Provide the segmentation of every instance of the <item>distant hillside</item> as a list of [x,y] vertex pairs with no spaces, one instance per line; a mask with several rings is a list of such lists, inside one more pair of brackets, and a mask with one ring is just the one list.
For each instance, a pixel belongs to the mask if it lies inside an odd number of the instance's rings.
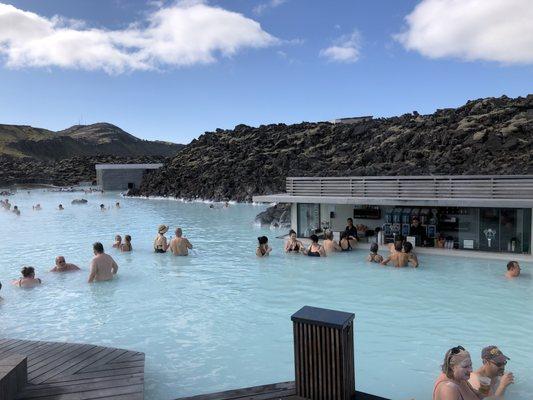
[[266,194],[284,191],[286,176],[406,175],[483,174],[533,174],[533,94],[524,98],[489,98],[472,101],[457,109],[443,109],[429,115],[420,115],[416,112],[397,117],[363,120],[352,124],[306,123],[292,125],[278,124],[255,128],[243,125],[236,126],[234,130],[222,130],[206,133],[186,146],[158,172],[146,175],[138,194],[172,196],[188,198],[232,199],[249,201],[254,194]]
[[0,156],[10,156],[16,158],[29,158],[37,160],[48,160],[53,161],[82,156],[88,157],[112,155],[122,157],[163,156],[174,156],[184,145],[165,142],[141,140],[114,125],[106,123],[98,123],[90,125],[77,125],[59,132],[55,132],[44,129],[18,125],[0,125]]

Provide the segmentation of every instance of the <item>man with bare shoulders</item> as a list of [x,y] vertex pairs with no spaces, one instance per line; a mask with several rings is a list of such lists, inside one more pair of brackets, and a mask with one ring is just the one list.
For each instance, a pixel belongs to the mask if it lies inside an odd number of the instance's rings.
[[329,231],[325,234],[325,238],[323,242],[323,247],[325,251],[328,255],[334,252],[338,252],[342,251],[342,249],[338,243],[333,240],[333,232]]
[[406,267],[408,264],[409,257],[407,253],[402,252],[402,243],[400,242],[395,242],[394,248],[395,250],[391,255],[381,262],[382,265],[387,265],[391,260],[394,266],[395,267]]
[[175,233],[176,237],[171,240],[170,245],[170,250],[174,256],[188,256],[188,249],[194,248],[187,238],[182,237],[182,228],[176,228]]
[[514,383],[514,375],[510,372],[505,372],[505,368],[509,357],[503,354],[497,346],[492,345],[483,348],[481,353],[482,365],[479,369],[470,374],[469,382],[471,386],[481,398],[488,397],[492,398],[503,399],[508,386]]
[[111,256],[105,254],[103,246],[99,241],[93,244],[94,257],[92,260],[90,266],[90,274],[88,280],[89,284],[95,281],[105,281],[113,279],[114,275],[118,272],[118,266]]
[[75,265],[70,263],[66,263],[64,256],[57,256],[55,259],[55,266],[49,271],[52,272],[59,272],[76,271],[81,269],[79,267]]

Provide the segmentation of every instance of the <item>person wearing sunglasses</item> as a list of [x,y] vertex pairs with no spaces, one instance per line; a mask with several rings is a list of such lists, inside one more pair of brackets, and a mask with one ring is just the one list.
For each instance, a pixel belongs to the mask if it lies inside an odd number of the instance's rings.
[[469,382],[481,398],[494,396],[497,398],[503,398],[507,387],[514,382],[514,377],[512,373],[505,373],[505,367],[509,358],[501,352],[497,346],[489,346],[482,349],[481,355],[483,366],[471,374]]
[[452,348],[446,352],[442,368],[442,372],[437,379],[434,386],[433,395],[433,400],[479,400],[480,398],[469,383],[468,380],[472,371],[472,364],[470,354],[461,346],[457,346]]
[[64,256],[57,256],[55,259],[55,266],[49,271],[52,272],[60,272],[75,271],[80,270],[80,268],[74,264],[70,263],[67,263]]

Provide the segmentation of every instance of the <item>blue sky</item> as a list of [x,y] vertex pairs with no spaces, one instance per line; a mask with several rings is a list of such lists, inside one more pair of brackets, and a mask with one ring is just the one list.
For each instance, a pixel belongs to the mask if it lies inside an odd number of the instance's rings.
[[475,0],[363,1],[274,0],[256,1],[248,0],[198,1],[80,0],[0,0],[0,123],[21,124],[59,130],[78,123],[110,122],[139,137],[186,143],[206,131],[231,128],[240,123],[256,126],[267,123],[313,121],[360,115],[391,116],[413,111],[430,113],[439,108],[460,106],[470,99],[491,96],[523,96],[533,92],[533,33],[532,28],[533,6],[529,0],[486,0],[481,7]]

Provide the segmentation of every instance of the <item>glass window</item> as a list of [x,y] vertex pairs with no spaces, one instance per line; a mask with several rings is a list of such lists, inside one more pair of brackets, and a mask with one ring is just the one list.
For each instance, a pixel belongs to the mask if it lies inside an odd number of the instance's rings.
[[318,204],[299,203],[297,208],[298,220],[298,237],[308,237],[316,231],[320,226],[320,205]]

